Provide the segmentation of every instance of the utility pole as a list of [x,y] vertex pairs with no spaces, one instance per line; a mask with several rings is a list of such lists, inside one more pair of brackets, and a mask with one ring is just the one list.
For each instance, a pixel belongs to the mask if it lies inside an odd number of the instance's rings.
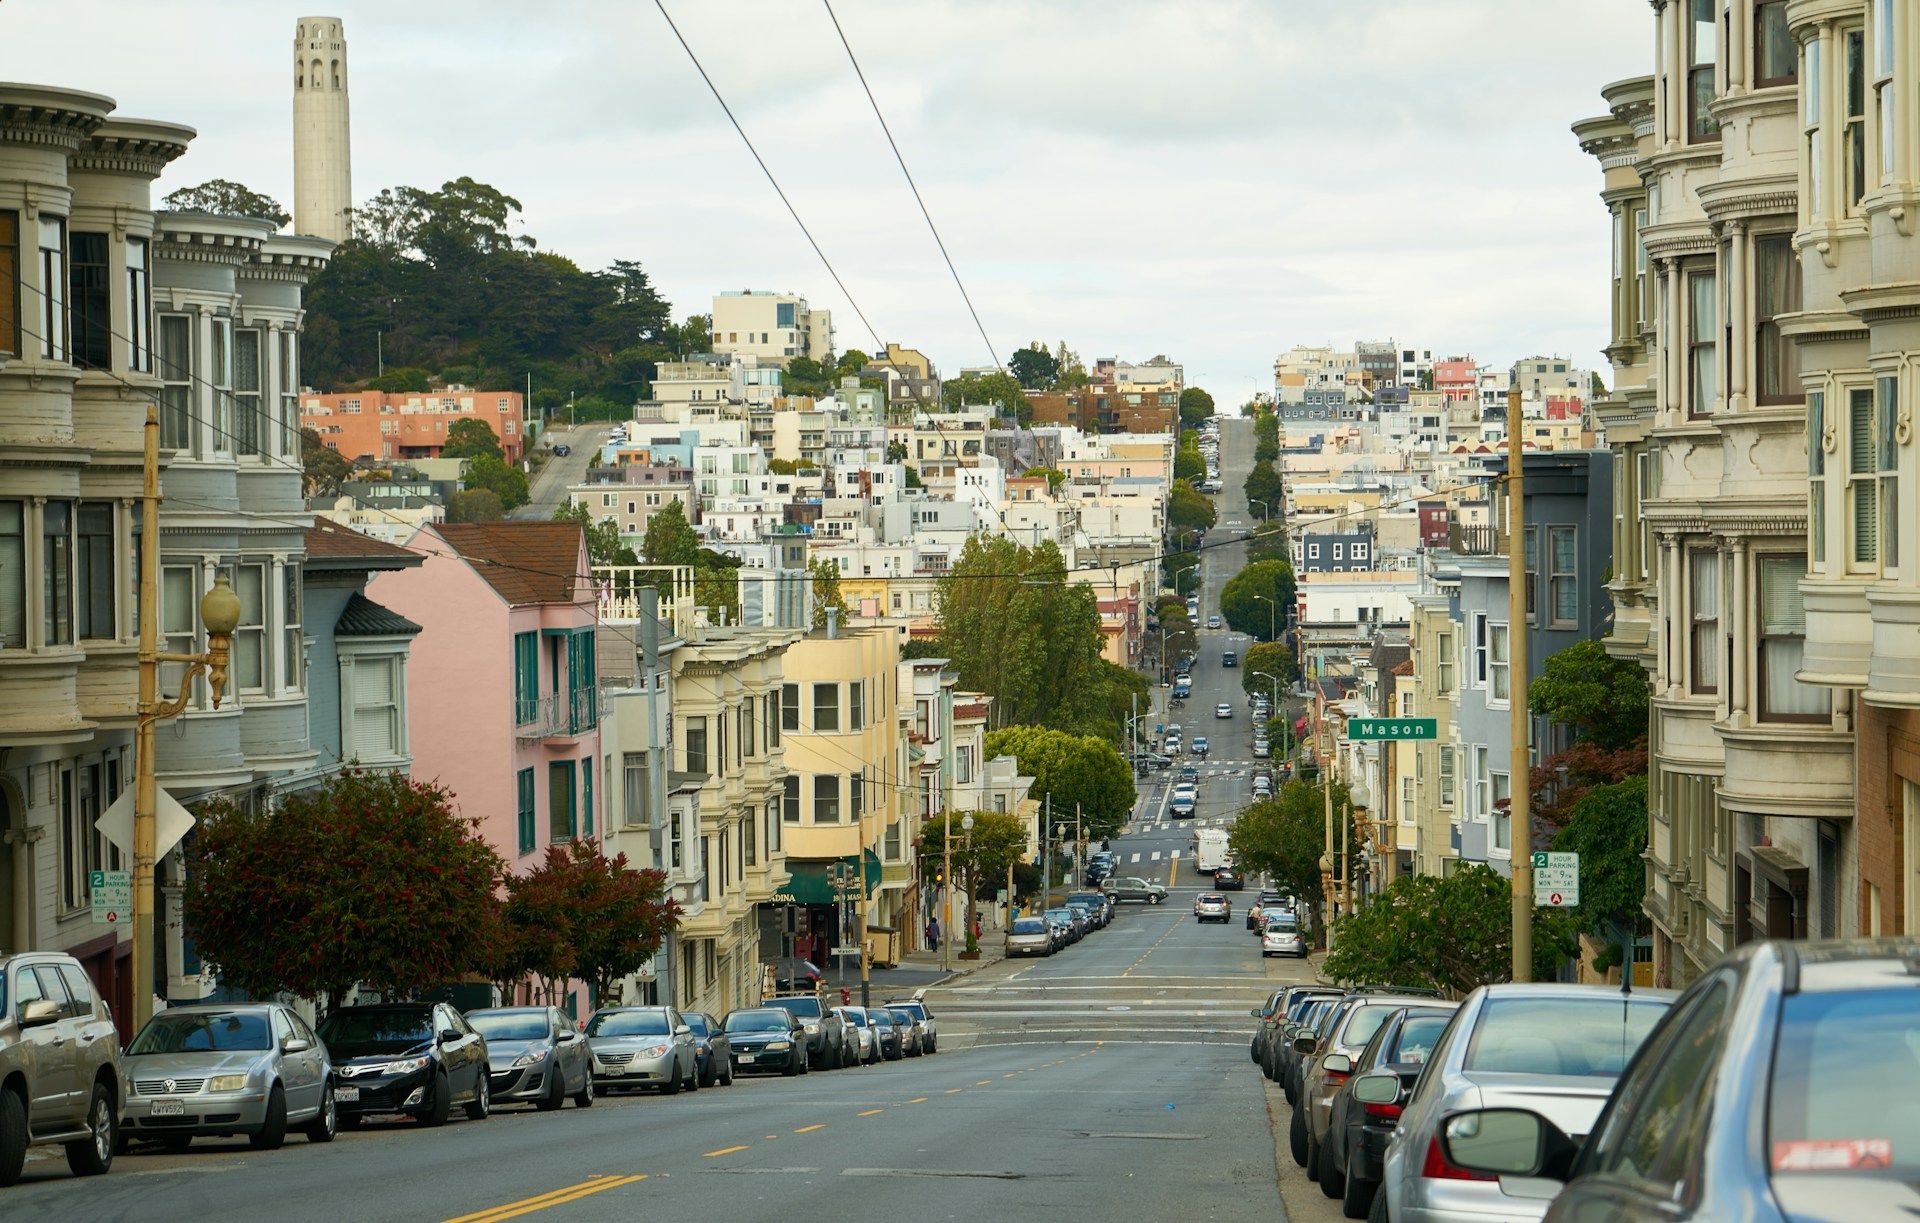
[[1085,844],[1083,829],[1081,804],[1076,801],[1075,830],[1075,853],[1073,869],[1073,878],[1078,880],[1084,877]]
[[1507,420],[1508,473],[1506,478],[1509,569],[1509,711],[1510,715],[1509,810],[1512,887],[1511,979],[1516,982],[1531,981],[1533,885],[1529,785],[1531,764],[1526,601],[1528,577],[1525,554],[1524,474],[1521,419],[1521,392],[1517,383],[1509,389]]
[[942,811],[943,831],[942,845],[943,865],[941,879],[941,902],[942,914],[940,924],[942,928],[941,953],[943,972],[950,971],[950,950],[952,939],[951,921],[952,915],[951,892],[951,842],[952,820],[950,811]]
[[1045,797],[1042,823],[1040,830],[1040,837],[1042,844],[1043,887],[1040,908],[1042,912],[1051,906],[1052,890],[1051,868],[1052,854],[1052,845],[1051,798],[1050,794]]

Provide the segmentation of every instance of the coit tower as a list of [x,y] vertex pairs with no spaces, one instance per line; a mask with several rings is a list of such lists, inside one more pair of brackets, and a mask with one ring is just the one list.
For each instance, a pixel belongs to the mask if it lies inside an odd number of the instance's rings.
[[296,232],[341,241],[348,237],[351,196],[347,49],[340,19],[333,17],[303,17],[298,20],[294,46],[295,56],[293,123],[294,165],[294,226]]

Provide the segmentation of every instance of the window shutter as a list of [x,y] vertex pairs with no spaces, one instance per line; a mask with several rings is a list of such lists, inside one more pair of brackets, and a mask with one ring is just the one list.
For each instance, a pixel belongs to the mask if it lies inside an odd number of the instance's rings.
[[1765,635],[1801,636],[1805,633],[1806,619],[1799,581],[1805,570],[1804,560],[1797,554],[1789,557],[1758,557],[1759,592],[1761,607],[1761,632]]
[[[1849,396],[1849,474],[1856,477],[1870,476],[1877,472],[1878,466],[1872,391],[1856,390]],[[1854,535],[1853,558],[1857,561],[1874,561],[1878,554],[1878,516],[1877,489],[1870,479],[1855,479],[1851,485],[1851,508]]]
[[357,659],[353,669],[354,700],[351,750],[363,763],[388,759],[399,754],[396,742],[397,698],[393,658],[383,657],[376,659]]

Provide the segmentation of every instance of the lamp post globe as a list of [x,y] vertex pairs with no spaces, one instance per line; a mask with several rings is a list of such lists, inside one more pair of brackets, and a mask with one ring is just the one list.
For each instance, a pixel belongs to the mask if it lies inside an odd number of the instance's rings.
[[214,584],[203,597],[199,604],[200,617],[209,634],[215,636],[231,636],[237,627],[242,613],[242,605],[237,593],[233,590],[225,572],[216,576]]

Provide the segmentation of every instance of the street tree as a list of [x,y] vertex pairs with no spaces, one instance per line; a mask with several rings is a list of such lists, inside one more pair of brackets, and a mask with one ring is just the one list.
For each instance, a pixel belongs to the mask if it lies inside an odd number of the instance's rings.
[[1267,641],[1284,628],[1288,611],[1294,603],[1296,584],[1290,561],[1276,559],[1251,563],[1224,585],[1220,599],[1221,612],[1228,626],[1236,631]]
[[1649,690],[1647,672],[1636,662],[1612,657],[1598,640],[1584,640],[1567,647],[1546,659],[1542,675],[1530,684],[1528,705],[1534,713],[1570,727],[1575,738],[1609,751],[1630,747],[1649,732]]
[[1011,726],[988,733],[984,752],[988,759],[1010,754],[1017,758],[1020,774],[1035,778],[1030,797],[1051,810],[1053,821],[1071,821],[1077,810],[1088,837],[1108,837],[1120,831],[1137,797],[1132,771],[1111,742],[1089,735],[1076,735],[1040,726]]
[[1291,565],[1291,550],[1288,535],[1282,523],[1277,518],[1260,523],[1247,542],[1247,559],[1249,563],[1266,560],[1286,560]]
[[341,483],[351,475],[352,467],[350,462],[336,450],[328,446],[313,428],[303,427],[300,432],[304,490],[307,495],[337,495]]
[[509,464],[496,455],[481,454],[467,460],[464,484],[467,489],[485,489],[495,493],[504,509],[511,510],[530,501],[530,489],[526,474],[517,466]]
[[636,565],[640,563],[637,555],[622,537],[617,524],[613,519],[595,520],[584,505],[561,505],[554,514],[555,520],[572,521],[580,526],[584,534],[591,565]]
[[171,209],[202,212],[225,216],[260,218],[272,221],[278,227],[286,227],[292,216],[279,202],[240,183],[224,179],[214,179],[197,185],[176,190],[166,196],[163,201]]
[[1174,475],[1177,480],[1183,480],[1195,485],[1206,477],[1207,470],[1205,459],[1197,444],[1189,440],[1183,440],[1174,457]]
[[504,460],[504,452],[493,428],[484,420],[477,418],[461,418],[447,427],[446,440],[441,449],[440,457],[451,458],[488,456]]
[[1255,449],[1253,457],[1256,463],[1276,461],[1279,457],[1278,433],[1279,423],[1277,415],[1272,410],[1259,410],[1254,417]]
[[849,618],[849,611],[841,592],[839,567],[824,557],[817,557],[808,562],[813,606],[812,626],[816,631],[827,626],[829,609],[836,609],[840,625],[845,625]]
[[[1477,862],[1446,876],[1404,875],[1374,895],[1366,906],[1337,920],[1323,975],[1342,984],[1384,981],[1439,990],[1456,999],[1481,985],[1511,980],[1512,882]],[[1577,949],[1573,920],[1562,910],[1536,909],[1533,922],[1534,980],[1552,980],[1561,964]]]
[[1258,521],[1281,517],[1283,510],[1281,502],[1284,490],[1282,481],[1271,461],[1263,460],[1255,462],[1242,486],[1251,511]]
[[1197,426],[1215,414],[1215,401],[1207,391],[1197,387],[1188,387],[1181,392],[1179,400],[1179,421],[1181,425],[1191,427]]
[[1013,353],[1008,363],[1008,368],[1024,390],[1043,390],[1052,386],[1059,372],[1058,362],[1053,354],[1043,349],[1021,348]]
[[229,987],[258,998],[285,992],[323,999],[330,1010],[357,984],[399,999],[485,969],[492,950],[472,933],[492,926],[491,907],[505,867],[477,830],[478,820],[456,815],[450,790],[401,775],[349,767],[315,787],[287,794],[270,806],[216,800],[203,810],[194,837],[188,841],[184,915],[199,952]]
[[641,552],[646,564],[660,566],[692,566],[698,563],[700,547],[698,537],[685,515],[684,508],[678,498],[669,501],[650,517],[643,535]]
[[[1292,779],[1281,784],[1271,799],[1255,802],[1241,813],[1229,832],[1229,844],[1245,871],[1266,874],[1318,912],[1324,899],[1320,863],[1325,850],[1325,796],[1320,785]],[[1345,785],[1335,782],[1331,791],[1335,813],[1347,810],[1350,798]],[[1349,821],[1347,838],[1352,842],[1352,829]]]
[[1620,962],[1619,932],[1630,928],[1641,910],[1645,894],[1645,863],[1642,857],[1648,838],[1648,784],[1645,775],[1590,789],[1573,805],[1565,825],[1552,840],[1553,850],[1580,854],[1581,903],[1578,912],[1582,930],[1604,942],[1606,948],[1592,965],[1600,973]]
[[[1027,856],[1027,831],[1024,822],[1015,814],[991,811],[967,812],[949,811],[922,824],[920,846],[923,863],[930,867],[951,862],[955,881],[961,884],[967,897],[966,950],[976,953],[979,944],[973,933],[977,900],[982,891],[992,892],[1006,880],[1010,868]],[[970,830],[964,829],[964,819],[970,814],[974,823]]]
[[508,877],[502,914],[507,952],[496,971],[519,971],[543,980],[549,1001],[566,981],[577,978],[595,987],[597,997],[605,999],[615,982],[637,971],[658,952],[667,934],[676,927],[681,913],[660,870],[633,868],[623,854],[608,859],[591,841],[575,840],[563,845],[549,845],[540,865],[526,874]]
[[1217,512],[1213,502],[1202,494],[1189,482],[1183,479],[1176,479],[1169,494],[1167,514],[1170,526],[1182,532],[1203,532],[1212,528],[1217,520]]
[[1242,658],[1242,689],[1250,695],[1256,694],[1273,695],[1274,684],[1265,676],[1278,677],[1283,693],[1286,686],[1297,680],[1299,672],[1292,650],[1282,642],[1260,642],[1247,649]]
[[498,495],[488,488],[457,490],[448,500],[446,521],[454,523],[480,523],[496,521],[504,517],[505,509]]

